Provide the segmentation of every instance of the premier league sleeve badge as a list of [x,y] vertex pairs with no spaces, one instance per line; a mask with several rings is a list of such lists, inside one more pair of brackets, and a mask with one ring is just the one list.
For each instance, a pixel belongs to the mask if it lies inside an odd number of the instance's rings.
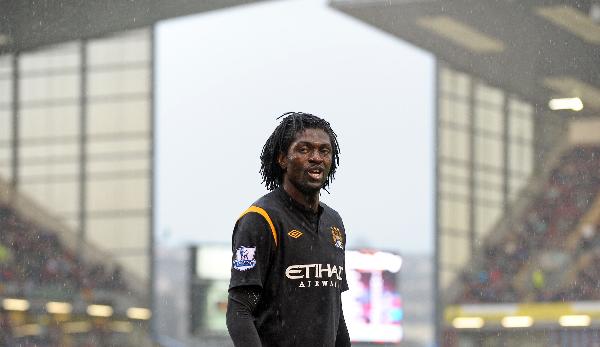
[[236,250],[235,254],[235,258],[233,261],[233,267],[235,270],[244,271],[251,269],[256,265],[255,255],[256,251],[256,247],[249,247],[241,246]]

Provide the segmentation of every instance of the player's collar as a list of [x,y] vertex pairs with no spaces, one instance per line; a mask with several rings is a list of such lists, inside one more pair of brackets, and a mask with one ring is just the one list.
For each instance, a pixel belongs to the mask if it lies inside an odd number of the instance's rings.
[[319,202],[318,212],[316,213],[311,209],[305,206],[297,201],[288,194],[282,186],[277,189],[279,195],[286,204],[290,205],[294,208],[307,215],[312,216],[318,215],[320,217],[324,209],[321,202]]

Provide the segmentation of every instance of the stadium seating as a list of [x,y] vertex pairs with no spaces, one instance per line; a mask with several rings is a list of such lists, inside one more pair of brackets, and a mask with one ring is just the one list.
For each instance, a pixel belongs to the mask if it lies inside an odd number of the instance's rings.
[[486,240],[481,264],[475,268],[469,268],[464,271],[462,281],[464,287],[455,301],[461,303],[490,302],[553,301],[575,298],[579,300],[600,299],[600,272],[592,266],[585,266],[600,261],[600,236],[596,231],[600,215],[600,146],[578,146],[567,151],[552,170],[542,189],[538,191],[523,214],[506,218],[513,218],[510,231],[494,241]]
[[101,264],[87,264],[80,260],[72,251],[65,248],[61,243],[57,235],[51,231],[35,226],[21,219],[13,210],[6,206],[0,208],[0,262],[0,282],[6,287],[16,286],[21,295],[28,295],[27,291],[35,287],[50,287],[58,285],[67,291],[91,290],[96,289],[125,290],[126,286],[120,274],[121,268],[107,269]]
[[[10,297],[26,298],[31,301],[40,300],[60,300],[72,303],[79,302],[87,302],[92,303],[100,297],[94,292],[108,292],[112,298],[129,290],[124,280],[119,267],[109,268],[103,264],[83,261],[74,252],[63,245],[57,233],[34,224],[21,217],[15,210],[8,206],[0,204],[0,299]],[[3,309],[0,301],[0,346],[26,345],[39,346],[61,346],[65,337],[61,330],[51,324],[46,325],[44,333],[20,334],[18,327],[11,323],[11,314]],[[72,334],[69,338],[73,340],[75,345],[84,345],[89,346],[106,345],[103,341],[108,340],[112,341],[120,337],[106,328],[106,324],[90,325],[85,334]],[[22,315],[21,320],[29,320],[28,314]],[[21,324],[21,328],[27,328],[27,324]],[[29,314],[35,316],[40,312]]]

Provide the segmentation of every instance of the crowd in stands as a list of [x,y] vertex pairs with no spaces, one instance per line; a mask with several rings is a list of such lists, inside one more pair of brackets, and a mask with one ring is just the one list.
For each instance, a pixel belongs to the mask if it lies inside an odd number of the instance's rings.
[[36,226],[23,220],[11,209],[5,206],[0,208],[0,283],[4,286],[12,284],[17,286],[22,295],[27,295],[27,291],[32,288],[43,286],[59,285],[67,290],[77,291],[98,289],[125,290],[125,284],[121,275],[121,270],[117,267],[109,271],[103,264],[86,264],[78,259],[74,251],[64,247],[56,233]]
[[[583,215],[588,211],[598,195],[600,187],[600,147],[577,147],[562,156],[559,163],[552,171],[542,190],[533,199],[522,215],[513,216],[510,231],[502,236],[500,241],[490,242],[484,247],[479,266],[465,270],[461,277],[462,291],[456,301],[461,303],[482,302],[553,301],[574,298],[578,300],[600,299],[600,271],[596,266],[579,272],[573,285],[569,288],[554,287],[555,283],[561,283],[555,279],[565,275],[565,265],[573,267],[581,252],[597,250],[597,261],[600,261],[600,238],[594,225],[587,226],[581,238],[581,245],[575,253],[567,248],[567,239],[575,230]],[[519,280],[527,282],[520,288],[514,287]]]
[[[32,298],[50,288],[59,288],[60,292],[67,297],[73,297],[78,295],[85,300],[92,298],[95,290],[107,290],[121,292],[127,290],[120,268],[108,269],[105,265],[88,263],[81,260],[73,250],[64,247],[58,235],[50,230],[46,230],[21,218],[11,207],[0,205],[0,297],[7,295],[21,297]],[[52,334],[45,334],[40,337],[26,337],[20,338],[14,334],[8,312],[3,312],[0,306],[0,346],[56,346],[63,345],[54,343],[51,338]],[[91,342],[84,344],[91,346],[102,346],[102,341],[97,336],[104,336],[98,333],[88,334]]]

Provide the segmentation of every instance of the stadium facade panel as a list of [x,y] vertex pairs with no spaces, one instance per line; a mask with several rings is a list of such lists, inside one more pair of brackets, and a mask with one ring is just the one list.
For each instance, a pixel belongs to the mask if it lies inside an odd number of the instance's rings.
[[60,227],[56,230],[82,262],[101,260],[129,276],[136,292],[144,298],[144,306],[150,306],[152,231],[153,137],[152,88],[153,39],[152,28],[144,28],[99,38],[77,40],[17,53],[1,55],[0,83],[4,86],[0,106],[0,180],[10,188],[11,196],[6,197],[9,205],[17,206],[31,216],[33,210],[40,211]]

